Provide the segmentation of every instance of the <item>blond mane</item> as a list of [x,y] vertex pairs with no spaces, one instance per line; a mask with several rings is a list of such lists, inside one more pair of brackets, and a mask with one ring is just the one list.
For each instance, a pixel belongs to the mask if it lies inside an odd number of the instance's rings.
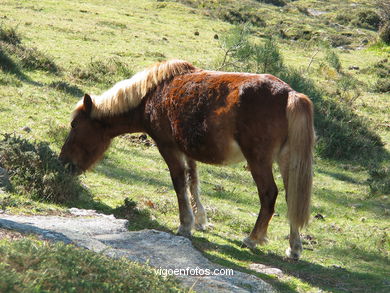
[[[198,69],[188,62],[180,60],[170,60],[164,62],[158,63],[136,74],[131,78],[119,82],[100,96],[91,96],[93,103],[91,117],[98,118],[112,116],[124,113],[138,106],[146,95],[158,85],[164,81],[178,75],[195,71]],[[75,112],[81,109],[83,105],[83,99],[81,99],[77,105]]]

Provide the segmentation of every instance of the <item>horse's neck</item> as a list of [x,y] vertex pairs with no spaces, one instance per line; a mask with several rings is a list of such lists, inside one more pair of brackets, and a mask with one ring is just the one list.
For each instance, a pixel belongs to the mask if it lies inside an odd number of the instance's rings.
[[113,138],[122,134],[129,133],[140,132],[144,132],[144,129],[142,123],[141,115],[141,111],[140,107],[136,107],[136,108],[129,111],[120,115],[112,117],[108,117],[101,120],[105,123],[109,125],[107,129],[108,135]]

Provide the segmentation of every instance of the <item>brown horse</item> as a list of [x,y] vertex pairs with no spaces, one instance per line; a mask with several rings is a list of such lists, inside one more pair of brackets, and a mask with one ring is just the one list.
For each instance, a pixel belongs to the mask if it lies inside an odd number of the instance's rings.
[[157,64],[137,74],[130,79],[122,81],[100,96],[90,96],[86,94],[76,107],[71,124],[72,128],[61,151],[60,158],[80,172],[87,170],[104,154],[113,138],[124,133],[145,132],[152,137],[169,168],[174,188],[178,199],[180,222],[178,234],[190,237],[192,228],[205,229],[207,223],[206,212],[200,201],[199,190],[199,183],[195,161],[213,164],[227,164],[246,160],[258,189],[261,205],[260,212],[253,230],[243,241],[246,247],[252,248],[267,241],[266,235],[269,222],[274,212],[274,207],[278,191],[273,177],[272,166],[274,161],[278,161],[285,186],[290,226],[290,247],[286,252],[290,257],[298,258],[302,250],[299,229],[308,223],[312,182],[312,154],[314,139],[312,102],[304,95],[296,92],[286,83],[271,75],[265,74],[233,73],[202,70],[185,61],[173,60]]

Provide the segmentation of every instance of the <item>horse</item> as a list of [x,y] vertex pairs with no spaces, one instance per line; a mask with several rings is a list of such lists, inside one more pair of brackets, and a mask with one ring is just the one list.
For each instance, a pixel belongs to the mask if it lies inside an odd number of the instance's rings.
[[205,209],[201,202],[196,161],[217,165],[225,165],[246,160],[260,197],[260,211],[252,232],[243,241],[243,246],[252,249],[267,242],[267,229],[273,214],[278,191],[273,175],[272,168],[274,161],[278,163],[285,188],[290,228],[289,243],[286,253],[290,258],[298,259],[303,251],[299,231],[309,222],[312,181],[312,168],[313,148],[315,137],[313,123],[313,104],[306,95],[296,92],[286,83],[272,75],[202,70],[183,60],[171,60],[155,64],[130,78],[119,82],[99,96],[85,94],[77,104],[73,112],[70,131],[60,153],[60,160],[71,167],[74,172],[79,174],[91,168],[104,154],[113,138],[126,133],[145,132],[152,138],[168,167],[178,202],[180,223],[177,234],[190,237],[193,228],[205,230],[208,224]]

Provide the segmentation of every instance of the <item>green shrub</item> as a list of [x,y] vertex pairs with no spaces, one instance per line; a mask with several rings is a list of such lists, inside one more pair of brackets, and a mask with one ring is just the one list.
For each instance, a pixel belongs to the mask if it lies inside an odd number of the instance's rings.
[[5,134],[3,139],[0,143],[0,165],[4,167],[9,172],[12,185],[15,191],[37,200],[44,200],[63,203],[77,198],[82,189],[77,178],[69,173],[67,169],[60,163],[57,156],[50,148],[47,143],[32,143],[25,139],[13,135]]
[[287,5],[287,2],[284,0],[257,0],[255,1],[260,2],[268,4],[272,4],[272,5],[281,7]]
[[360,27],[374,30],[378,30],[381,20],[380,16],[374,11],[372,10],[362,10],[357,13],[356,17],[353,21],[353,24]]
[[284,66],[283,63],[283,59],[279,50],[275,42],[271,39],[267,39],[264,44],[260,45],[252,45],[252,58],[255,63],[256,68],[256,72],[262,73],[266,73],[277,74],[282,70]]
[[252,25],[260,27],[264,27],[266,26],[266,22],[260,17],[256,11],[246,7],[239,7],[238,9],[236,8],[230,8],[222,10],[219,14],[219,18],[223,20],[233,24],[248,23]]
[[379,36],[383,42],[390,45],[390,20],[382,25],[381,26],[379,32]]
[[375,92],[384,93],[389,93],[390,91],[390,79],[388,78],[381,78],[377,80],[377,81],[374,85],[374,90]]
[[[59,73],[60,69],[55,63],[52,58],[43,53],[36,48],[32,47],[27,47],[22,44],[20,36],[16,32],[14,28],[0,26],[0,68],[4,70],[20,74],[18,67],[22,67],[29,70],[42,70],[53,73]],[[12,55],[14,60],[10,60]]]
[[99,60],[90,62],[86,67],[82,68],[75,68],[72,73],[72,77],[82,80],[94,82],[98,83],[109,84],[115,83],[121,79],[125,79],[129,78],[133,75],[133,71],[129,68],[127,64],[122,63],[121,61],[116,58],[110,58],[106,60]]
[[341,72],[342,66],[339,58],[337,54],[333,50],[329,49],[326,51],[325,58],[325,59],[331,67],[333,67],[337,72]]
[[0,24],[0,41],[2,41],[2,42],[14,45],[19,45],[21,42],[21,38],[17,32],[15,28],[2,26],[4,25],[2,24]]

